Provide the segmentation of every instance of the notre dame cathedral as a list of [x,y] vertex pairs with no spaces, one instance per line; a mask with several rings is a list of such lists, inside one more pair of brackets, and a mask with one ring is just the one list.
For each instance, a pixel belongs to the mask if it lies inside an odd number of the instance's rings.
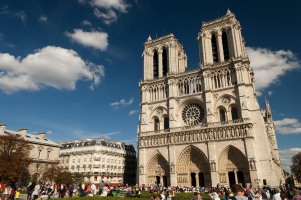
[[254,74],[245,51],[245,46],[240,24],[233,13],[229,9],[223,17],[207,22],[203,22],[198,37],[200,64],[198,68],[188,71],[186,54],[182,46],[172,33],[156,39],[148,38],[144,45],[143,58],[143,79],[140,83],[141,105],[138,133],[139,185],[151,185],[156,182],[164,186],[215,186],[219,185],[228,186],[238,183],[245,185],[249,183],[255,186],[278,186],[283,183],[283,174],[278,150],[274,124],[270,107],[268,101],[265,102],[265,109],[261,110],[257,100],[254,85]]

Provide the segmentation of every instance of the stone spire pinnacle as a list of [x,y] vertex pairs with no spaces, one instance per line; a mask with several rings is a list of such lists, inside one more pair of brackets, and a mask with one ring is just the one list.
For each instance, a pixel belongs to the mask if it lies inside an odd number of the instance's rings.
[[226,15],[228,15],[232,13],[228,7],[227,13],[226,11]]
[[147,39],[147,41],[151,41],[152,39],[150,35],[149,35]]
[[266,116],[268,120],[272,120],[272,113],[271,108],[269,104],[269,100],[268,102],[267,98],[265,98],[265,104],[266,112]]

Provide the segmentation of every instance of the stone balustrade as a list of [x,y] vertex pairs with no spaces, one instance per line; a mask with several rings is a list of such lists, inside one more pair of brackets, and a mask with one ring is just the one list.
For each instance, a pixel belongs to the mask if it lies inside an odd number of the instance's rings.
[[241,120],[236,120],[219,123],[213,123],[205,124],[198,126],[190,126],[178,128],[169,129],[153,132],[155,131],[145,132],[141,133],[139,137],[139,147],[148,147],[165,145],[172,144],[192,143],[222,140],[230,140],[242,138],[253,137],[251,129],[252,129],[252,125],[248,119],[239,119]]

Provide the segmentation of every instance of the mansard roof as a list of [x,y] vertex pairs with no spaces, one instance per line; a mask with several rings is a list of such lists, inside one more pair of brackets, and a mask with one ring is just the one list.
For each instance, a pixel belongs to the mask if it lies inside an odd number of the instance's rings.
[[127,151],[135,151],[133,145],[127,145],[123,143],[125,142],[113,141],[105,141],[104,139],[100,139],[96,140],[92,139],[94,140],[86,140],[88,141],[79,140],[72,142],[66,142],[62,144],[61,145],[61,149],[67,149],[84,147],[93,146],[102,146],[119,149],[123,149]]
[[[16,135],[21,137],[25,140],[31,143],[44,145],[60,147],[61,146],[57,143],[46,138],[40,138],[37,134],[31,133],[33,134],[29,134],[27,133],[24,138],[22,134],[22,133],[18,132],[20,131],[8,130],[7,129],[3,132],[0,132],[0,135],[9,135],[11,134]],[[43,134],[45,134],[44,132]]]

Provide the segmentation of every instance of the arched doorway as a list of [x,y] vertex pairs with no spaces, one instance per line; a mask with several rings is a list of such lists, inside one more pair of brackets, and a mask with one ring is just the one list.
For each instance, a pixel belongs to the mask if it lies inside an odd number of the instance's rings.
[[196,173],[191,173],[191,186],[196,187]]
[[149,185],[153,185],[155,182],[159,185],[163,186],[167,187],[166,186],[170,185],[169,178],[170,173],[169,169],[169,165],[167,160],[160,154],[158,153],[149,161],[147,169],[147,182]]
[[219,169],[218,169],[220,180],[219,182],[223,185],[231,187],[234,184],[242,184],[244,187],[247,182],[251,183],[250,182],[249,167],[247,159],[241,151],[237,148],[231,145],[230,145],[224,150],[219,159]]
[[211,179],[209,163],[208,159],[202,151],[196,147],[192,145],[191,145],[186,148],[183,151],[180,155],[178,159],[177,168],[177,184],[183,186],[211,186]]

